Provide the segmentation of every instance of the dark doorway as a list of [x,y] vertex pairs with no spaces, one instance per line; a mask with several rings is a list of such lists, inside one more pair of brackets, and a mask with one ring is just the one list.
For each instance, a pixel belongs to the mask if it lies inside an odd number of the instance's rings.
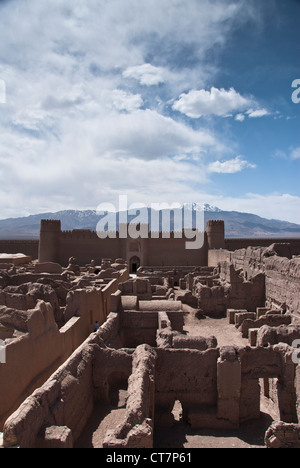
[[138,269],[140,266],[140,260],[139,258],[135,256],[136,257],[132,257],[130,261],[130,273],[132,274],[136,274]]

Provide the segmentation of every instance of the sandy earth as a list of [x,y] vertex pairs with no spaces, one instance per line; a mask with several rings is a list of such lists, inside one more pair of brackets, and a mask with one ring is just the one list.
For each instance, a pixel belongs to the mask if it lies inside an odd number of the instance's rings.
[[[154,435],[154,448],[264,448],[264,433],[273,421],[262,404],[261,420],[248,422],[242,425],[239,430],[231,431],[193,430],[180,419],[181,407],[179,403],[174,408],[173,412],[176,422],[172,429],[155,428]],[[113,429],[124,420],[126,409],[126,390],[120,390],[115,398],[118,403],[114,405],[106,405],[100,404],[95,406],[94,411],[81,437],[75,447],[86,448],[101,448],[107,430]],[[230,325],[227,318],[221,318],[215,319],[207,317],[199,320],[195,315],[196,311],[188,306],[184,306],[185,316],[184,333],[191,335],[199,335],[204,337],[215,336],[218,342],[218,346],[232,345],[243,346],[249,345],[248,340],[244,339],[234,325]]]
[[126,411],[126,402],[127,392],[124,390],[119,390],[116,396],[118,400],[117,406],[108,404],[106,405],[102,403],[94,406],[94,411],[87,424],[80,438],[77,442],[75,448],[103,448],[103,441],[107,431],[115,428],[124,420]]
[[195,316],[196,310],[186,305],[183,306],[185,313],[185,319],[184,332],[191,336],[196,336],[196,335],[204,337],[214,336],[217,338],[218,346],[229,346],[227,345],[245,346],[249,345],[248,339],[244,339],[239,331],[234,326],[229,323],[227,318],[216,318],[204,317],[200,319]]
[[266,414],[262,414],[260,421],[253,421],[242,425],[239,430],[233,431],[194,430],[193,430],[186,424],[182,422],[176,422],[175,426],[171,429],[156,428],[154,435],[154,446],[157,448],[240,448],[265,448],[264,443],[264,438],[265,432],[272,422],[272,419]]

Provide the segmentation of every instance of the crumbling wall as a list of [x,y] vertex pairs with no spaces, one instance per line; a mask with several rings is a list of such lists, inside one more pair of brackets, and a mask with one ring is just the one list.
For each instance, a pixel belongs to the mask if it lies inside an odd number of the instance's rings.
[[269,305],[285,309],[291,313],[300,316],[300,257],[289,260],[290,259],[274,256],[265,260],[266,290],[266,300]]
[[51,377],[42,387],[38,389],[28,398],[16,412],[9,417],[4,426],[4,447],[17,446],[24,448],[31,448],[44,447],[47,442],[45,438],[46,433],[45,429],[49,427],[66,427],[71,431],[72,441],[78,437],[87,421],[93,408],[92,367],[92,360],[93,346],[84,346],[79,348],[75,354],[60,368]]
[[128,392],[128,398],[126,408],[126,414],[124,422],[119,425],[115,430],[108,432],[103,443],[104,448],[153,448],[153,428],[154,406],[154,394],[156,351],[152,348],[146,345],[142,345],[137,347],[133,354],[132,373],[129,379]]
[[168,349],[156,348],[157,358],[155,379],[156,385],[156,392],[155,396],[156,406],[156,411],[155,420],[158,425],[169,425],[173,423],[173,416],[171,413],[176,399],[181,402],[184,414],[186,415],[190,408],[204,406],[212,407],[217,405],[217,360],[219,356],[219,349],[209,349],[205,351],[174,349]]
[[[280,420],[288,425],[293,424],[293,444],[297,445],[299,406],[299,366],[293,362],[294,349],[283,343],[268,348],[234,347],[223,347],[204,351],[156,348],[141,344],[136,350],[106,348],[100,331],[91,336],[72,356],[40,389],[36,390],[6,422],[4,429],[4,446],[45,447],[72,446],[83,430],[93,410],[95,401],[109,401],[112,386],[128,376],[128,398],[124,422],[107,434],[103,445],[107,448],[151,448],[153,444],[153,424],[171,426],[174,421],[172,411],[175,401],[180,400],[183,410],[183,418],[194,428],[217,429],[237,429],[242,422],[260,417],[260,379],[269,380],[274,383],[273,393],[276,394]],[[267,444],[273,446],[291,444],[289,426],[281,425],[268,431]]]
[[122,293],[122,295],[137,296],[138,300],[151,300],[152,298],[152,290],[150,281],[148,279],[136,278],[137,279],[129,280],[127,281],[119,284],[119,288]]
[[[267,247],[248,247],[231,252],[225,251],[215,255],[211,254],[211,258],[217,260],[230,259],[235,271],[243,273],[245,279],[251,282],[261,282],[260,275],[265,275],[265,302],[270,307],[282,308],[290,313],[300,317],[300,257],[292,257],[293,249],[291,245],[287,243],[275,243]],[[244,308],[250,310],[255,310],[254,305],[241,307],[241,303],[238,302],[232,303],[232,308]],[[219,264],[222,270],[229,268],[230,263],[221,261]],[[260,286],[257,284],[251,294],[259,293]],[[202,295],[208,295],[207,291],[200,291]],[[244,290],[245,298],[250,293]],[[225,296],[227,291],[224,291]]]
[[267,248],[259,247],[250,247],[236,251],[231,253],[231,259],[236,269],[242,268],[246,275],[250,278],[260,272],[265,274],[265,289],[266,301],[269,306],[282,308],[296,315],[300,313],[300,257],[291,258],[291,254],[286,244],[273,244]]
[[110,388],[114,383],[118,373],[124,375],[128,378],[131,374],[132,358],[130,353],[105,348],[106,344],[114,341],[117,331],[118,321],[117,314],[111,314],[106,322],[96,333],[92,333],[88,338],[49,378],[41,387],[34,391],[6,421],[3,428],[4,436],[4,446],[19,446],[23,448],[37,448],[41,447],[62,448],[71,448],[83,430],[92,412],[95,400],[102,400],[109,401]]
[[297,414],[297,423],[280,421],[276,421],[270,426],[265,435],[265,443],[268,448],[300,448],[300,424],[299,426],[300,418],[300,368],[299,363],[296,368],[295,386],[296,394],[296,402],[295,407]]
[[198,300],[198,307],[205,315],[212,316],[217,316],[224,315],[226,310],[231,308],[236,309],[256,310],[256,308],[265,305],[265,276],[260,271],[247,280],[241,270],[236,270],[233,263],[221,262],[219,265],[219,279],[215,279],[212,286],[203,283],[199,277],[194,277],[192,290],[193,294]]
[[195,349],[200,351],[204,351],[210,348],[217,348],[217,339],[213,336],[209,337],[193,336],[188,336],[175,330],[173,330],[171,322],[166,312],[160,311],[162,312],[158,312],[158,328],[156,336],[156,342],[158,347],[168,348],[183,349]]
[[247,318],[243,320],[239,328],[244,338],[248,338],[249,330],[252,329],[258,329],[266,325],[273,327],[284,325],[291,325],[292,317],[288,315],[278,314],[270,314],[268,315],[264,315],[257,319],[251,319]]
[[[122,285],[126,285],[125,296],[121,293],[112,295],[114,310],[119,311],[121,323],[121,330],[123,346],[128,347],[135,347],[145,343],[151,346],[156,346],[156,338],[157,330],[159,325],[158,320],[158,316],[159,312],[164,311],[167,313],[173,329],[182,332],[184,323],[182,304],[180,301],[168,300],[139,300],[137,295],[128,295],[132,290],[132,282],[127,282]],[[126,286],[130,286],[129,290]]]
[[300,340],[300,325],[281,325],[277,327],[272,327],[267,325],[263,325],[257,332],[257,337],[256,346],[260,347],[264,346],[268,346],[280,343],[285,343],[291,346],[295,340]]
[[[78,290],[72,291],[69,297],[75,298],[73,302],[68,303],[69,320],[59,330],[56,322],[52,306],[48,303],[41,303],[33,310],[18,310],[0,306],[0,322],[1,328],[0,333],[4,333],[1,339],[5,339],[6,349],[6,363],[0,366],[0,385],[4,392],[0,402],[0,429],[8,417],[31,392],[45,381],[76,349],[89,335],[93,330],[93,324],[97,320],[100,326],[105,321],[110,311],[110,295],[117,290],[119,281],[122,281],[122,276],[118,279],[112,280],[104,289]],[[20,305],[25,309],[28,304],[35,301],[41,291],[46,291],[45,298],[57,306],[57,296],[51,287],[37,283],[37,289],[31,285],[22,285],[21,289],[26,287],[29,292],[28,297],[23,295],[12,296],[7,290],[2,296],[3,301],[20,301]],[[117,333],[111,343],[116,346],[121,346],[121,337]],[[125,278],[129,271],[124,270]],[[18,378],[16,383],[16,374]]]
[[275,421],[268,429],[265,435],[265,443],[268,448],[278,449],[285,448],[300,448],[300,428],[298,424],[291,424],[285,423],[281,421]]
[[0,411],[0,427],[2,428],[5,420],[35,388],[46,380],[51,374],[62,362],[62,345],[61,336],[54,318],[53,311],[51,305],[40,300],[33,310],[23,311],[18,311],[14,309],[0,308],[0,323],[12,332],[9,338],[5,340],[6,350],[6,363],[0,365],[0,382],[1,388]]
[[242,422],[251,419],[258,419],[260,416],[260,392],[259,379],[276,379],[276,390],[278,401],[278,408],[281,421],[295,424],[298,420],[296,410],[296,397],[295,382],[297,365],[293,362],[292,357],[294,349],[283,343],[267,348],[253,348],[247,347],[240,350],[240,354],[242,374],[242,381],[240,407],[240,421]]
[[0,292],[0,305],[3,305],[9,308],[25,311],[34,308],[38,300],[43,300],[51,304],[54,313],[55,321],[59,324],[62,320],[62,314],[60,308],[59,300],[55,291],[52,286],[38,283],[26,283],[19,286],[8,286]]

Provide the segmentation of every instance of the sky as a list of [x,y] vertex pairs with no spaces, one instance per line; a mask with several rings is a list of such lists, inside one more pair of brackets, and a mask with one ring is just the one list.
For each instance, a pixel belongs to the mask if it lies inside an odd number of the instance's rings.
[[97,209],[98,204],[111,203],[118,207],[119,196],[127,195],[129,203],[207,203],[224,210],[253,213],[263,217],[300,223],[300,102],[300,0],[88,0],[0,0],[0,219],[71,209]]

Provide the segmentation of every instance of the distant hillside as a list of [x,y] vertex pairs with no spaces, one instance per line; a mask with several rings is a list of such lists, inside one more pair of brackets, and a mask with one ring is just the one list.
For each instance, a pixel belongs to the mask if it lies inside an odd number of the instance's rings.
[[[300,237],[300,225],[282,221],[266,219],[252,214],[247,213],[223,211],[217,208],[205,204],[205,222],[210,219],[220,219],[225,221],[225,236],[231,238],[245,237],[252,238],[287,238]],[[76,210],[67,210],[54,213],[45,213],[33,215],[26,217],[5,219],[0,221],[0,239],[35,239],[39,238],[40,224],[41,219],[57,219],[61,220],[63,230],[84,229],[96,230],[97,224],[101,218],[95,211],[91,210],[80,211]],[[129,223],[136,216],[128,216]],[[160,230],[166,229],[160,221]],[[188,208],[192,209],[195,207],[189,204]]]

